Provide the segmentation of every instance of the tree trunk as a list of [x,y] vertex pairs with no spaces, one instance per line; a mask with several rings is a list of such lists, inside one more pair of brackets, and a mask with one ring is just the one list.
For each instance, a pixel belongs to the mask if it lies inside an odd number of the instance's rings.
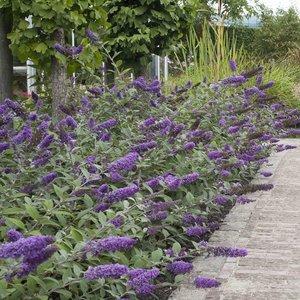
[[10,8],[2,8],[0,11],[0,103],[4,102],[4,99],[8,98],[12,99],[13,95],[13,61],[12,54],[9,48],[9,41],[7,38],[7,34],[11,32],[12,28],[13,20],[12,12]]
[[[67,68],[65,63],[61,63],[54,55],[51,62],[51,73],[52,95],[52,117],[55,123],[56,122],[63,118],[63,113],[60,109],[60,105],[66,105],[68,100],[67,91]],[[64,32],[63,28],[58,28],[52,35],[52,39],[57,43],[64,46],[65,42]]]

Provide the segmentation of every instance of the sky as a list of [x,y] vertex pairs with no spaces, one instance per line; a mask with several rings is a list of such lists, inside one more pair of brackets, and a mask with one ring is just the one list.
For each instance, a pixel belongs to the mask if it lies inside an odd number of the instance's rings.
[[264,4],[274,10],[275,10],[278,8],[287,9],[292,6],[293,6],[298,9],[299,13],[300,11],[300,0],[260,0],[260,2]]

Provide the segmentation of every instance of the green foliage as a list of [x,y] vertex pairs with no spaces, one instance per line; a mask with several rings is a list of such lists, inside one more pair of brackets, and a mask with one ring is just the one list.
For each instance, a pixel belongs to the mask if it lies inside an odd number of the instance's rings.
[[262,27],[257,30],[255,35],[254,46],[261,57],[269,59],[275,58],[273,59],[283,58],[292,50],[300,46],[300,18],[297,12],[294,8],[290,8],[290,9],[286,11],[282,10],[278,10],[275,16],[272,12],[268,11],[263,15],[261,21]]
[[182,32],[191,20],[191,11],[188,1],[184,1],[181,5],[179,1],[161,0],[150,1],[146,0],[141,0],[132,2],[115,0],[105,2],[103,7],[107,10],[108,20],[111,24],[107,34],[111,53],[119,53],[118,58],[124,62],[126,68],[128,67],[133,68],[136,73],[140,74],[151,58],[152,53],[159,55],[168,51],[176,43]]
[[206,77],[209,82],[215,81],[225,77],[230,76],[231,72],[232,72],[227,62],[231,59],[233,59],[238,63],[239,69],[247,67],[248,61],[248,57],[242,46],[237,49],[237,40],[235,36],[230,37],[227,31],[224,31],[224,27],[215,26],[205,21],[202,27],[202,36],[198,35],[194,28],[191,28],[188,36],[179,45],[179,51],[175,52],[174,55],[177,66],[182,73],[177,76],[171,77],[170,81],[179,84],[183,84],[189,80],[191,80],[195,83],[201,81]]
[[[6,117],[14,114],[14,126],[1,125],[10,135],[1,132],[0,201],[1,218],[0,237],[4,242],[8,230],[14,228],[27,237],[40,234],[53,236],[58,250],[45,262],[27,276],[6,282],[4,276],[21,268],[20,259],[0,259],[0,299],[11,300],[24,297],[36,299],[118,299],[123,296],[137,299],[135,292],[129,287],[127,277],[100,279],[88,282],[83,276],[88,267],[113,263],[124,264],[130,268],[158,268],[169,284],[177,283],[182,276],[171,277],[165,265],[175,259],[164,251],[171,248],[176,256],[185,247],[189,256],[201,255],[197,242],[204,237],[191,237],[186,234],[187,228],[197,224],[184,222],[183,217],[186,212],[205,219],[200,224],[210,232],[223,207],[213,201],[215,196],[221,194],[228,198],[228,208],[237,198],[229,191],[251,179],[261,162],[270,153],[270,146],[264,141],[251,136],[254,128],[256,134],[278,133],[272,124],[275,116],[268,103],[262,111],[260,101],[255,94],[247,100],[252,113],[238,113],[244,107],[246,94],[244,88],[218,83],[213,89],[204,84],[189,89],[185,88],[169,95],[158,95],[159,81],[147,82],[140,79],[107,93],[90,90],[92,104],[84,97],[82,106],[80,99],[74,97],[74,107],[69,107],[69,111],[77,123],[69,123],[71,116],[53,127],[47,115],[39,113],[36,119],[28,117],[23,108],[7,102],[12,109],[2,107],[1,124],[5,123]],[[123,177],[117,181],[112,179],[110,164],[130,152],[131,147],[146,141],[155,141],[157,146],[142,153],[136,163],[136,168],[119,172]],[[110,236],[128,236],[136,238],[136,244],[128,250],[113,252],[106,251],[95,256],[83,250],[90,241],[94,242]],[[104,196],[97,190],[105,182],[112,190],[136,184],[140,190],[131,197],[113,202],[105,211],[95,212],[95,207],[104,202]],[[147,181],[158,175],[166,174],[172,178],[180,178],[193,172],[201,174],[197,180],[174,189],[169,186],[167,181],[160,180],[160,188],[152,189]],[[174,205],[162,211],[169,212],[164,220],[150,219],[153,202],[168,203],[172,201]],[[17,133],[26,125],[30,125],[33,135],[23,142],[16,142]],[[41,177],[50,172],[57,172],[57,177],[48,184],[41,184]],[[49,134],[53,134],[55,140],[44,149],[40,143]],[[155,125],[143,127],[144,119],[155,116]],[[222,152],[222,158],[216,160],[208,157],[210,151]],[[104,129],[102,122],[114,118],[115,126]],[[116,217],[122,217],[124,223],[115,227],[110,221]],[[252,158],[247,163],[238,165],[242,156],[246,157],[249,150]],[[230,126],[246,123],[235,133],[229,133]],[[183,146],[189,141],[195,142],[195,148],[187,151]],[[150,226],[159,226],[157,232],[150,234],[148,230]],[[230,170],[229,176],[224,177],[220,172],[224,169]],[[3,142],[9,142],[10,148],[3,151]],[[222,126],[218,125],[221,118],[225,118],[227,123]],[[36,165],[37,159],[45,159],[43,163]],[[279,133],[284,133],[286,129],[278,129]],[[91,125],[93,117],[95,125]]]
[[[51,62],[50,57],[55,56],[64,63],[67,59],[53,49],[55,42],[52,36],[55,31],[59,28],[63,28],[65,32],[65,42],[71,44],[71,33],[74,29],[78,41],[84,37],[85,29],[90,28],[95,31],[102,26],[106,26],[106,12],[101,8],[103,0],[93,0],[71,1],[67,0],[41,1],[38,0],[34,1],[14,0],[12,1],[1,1],[0,7],[7,7],[12,10],[14,17],[14,26],[13,30],[8,36],[11,42],[11,48],[13,52],[21,61],[25,61],[29,58],[34,62],[35,66],[40,68],[45,71],[49,71]],[[83,44],[87,46],[80,58],[80,62],[70,64],[69,74],[77,70],[84,65],[91,67],[99,66],[102,58],[97,49],[93,48],[84,40]],[[29,29],[29,23],[26,18],[32,16],[33,27]]]

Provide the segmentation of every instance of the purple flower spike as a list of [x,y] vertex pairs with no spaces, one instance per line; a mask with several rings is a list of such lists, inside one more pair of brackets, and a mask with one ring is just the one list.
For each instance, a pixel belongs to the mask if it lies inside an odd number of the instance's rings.
[[99,40],[98,39],[98,38],[94,32],[92,30],[88,29],[86,31],[87,36],[92,40],[95,41]]
[[236,62],[232,59],[230,59],[230,67],[233,72],[236,72],[237,70],[237,66]]
[[6,150],[10,148],[10,146],[7,142],[4,142],[0,143],[0,153],[1,153]]
[[215,288],[220,286],[221,284],[220,282],[214,279],[202,277],[197,277],[196,279],[195,277],[194,283],[197,289],[198,288]]
[[134,185],[126,187],[117,189],[105,195],[103,198],[104,201],[111,204],[112,203],[118,202],[134,196],[139,190],[140,189],[136,186]]
[[50,183],[58,176],[56,172],[50,172],[52,173],[48,173],[48,174],[43,176],[40,181],[42,183],[40,184],[46,185]]
[[215,203],[219,205],[226,205],[230,202],[229,201],[226,197],[222,195],[219,195],[215,197],[213,201]]
[[194,142],[190,142],[186,143],[183,147],[183,149],[187,151],[192,150],[194,149],[196,145],[195,144]]
[[106,265],[101,265],[94,267],[89,267],[87,271],[84,274],[84,278],[87,280],[95,280],[101,278],[119,278],[123,275],[127,274],[128,272],[128,267],[124,265],[120,264],[108,264]]
[[10,231],[9,229],[7,233],[8,241],[10,242],[14,242],[20,239],[20,238],[24,238],[24,236],[16,230],[14,229],[10,229]]
[[273,175],[272,172],[264,171],[260,172],[261,175],[265,177],[269,177]]
[[191,271],[193,268],[193,267],[192,263],[187,262],[179,260],[168,264],[167,265],[166,267],[169,272],[176,274],[184,274]]
[[243,76],[232,76],[234,77],[229,77],[224,79],[223,81],[222,79],[222,83],[225,85],[230,84],[241,84],[246,82],[247,81],[245,77]]
[[207,154],[207,155],[210,160],[214,160],[218,158],[221,158],[223,155],[223,153],[218,151],[212,151]]
[[200,236],[206,233],[209,230],[205,227],[199,226],[192,226],[194,227],[190,227],[186,229],[186,234],[189,236]]

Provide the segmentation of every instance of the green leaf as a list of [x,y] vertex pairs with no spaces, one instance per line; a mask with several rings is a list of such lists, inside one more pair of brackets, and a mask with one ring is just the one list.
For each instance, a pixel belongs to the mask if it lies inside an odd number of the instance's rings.
[[158,248],[158,249],[152,252],[151,255],[151,260],[154,262],[159,262],[163,256],[163,252],[162,249]]
[[25,206],[26,211],[30,217],[31,217],[36,220],[40,219],[41,216],[40,215],[37,209],[32,206],[31,206],[27,204]]
[[56,185],[54,184],[53,183],[53,187],[56,194],[61,200],[63,199],[63,195],[64,193],[63,189],[62,189]]
[[7,216],[6,221],[8,221],[8,223],[12,223],[12,224],[17,226],[17,227],[22,229],[25,230],[26,230],[25,224],[20,220],[18,219],[12,218],[8,218]]
[[181,249],[181,247],[180,243],[176,242],[175,242],[172,247],[172,249],[176,257],[178,255]]

